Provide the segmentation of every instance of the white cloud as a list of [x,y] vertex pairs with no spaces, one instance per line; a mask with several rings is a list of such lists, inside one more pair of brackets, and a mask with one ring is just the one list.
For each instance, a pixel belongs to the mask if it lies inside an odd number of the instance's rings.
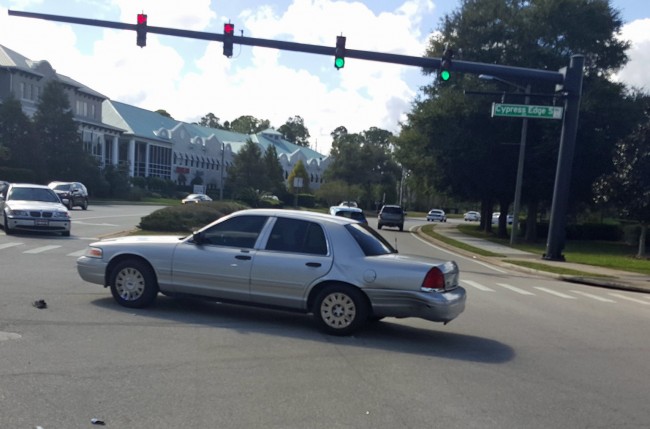
[[650,32],[647,31],[650,26],[650,18],[633,21],[624,26],[622,32],[622,38],[631,42],[631,46],[628,52],[629,60],[628,64],[617,74],[616,78],[630,86],[650,92],[650,75],[648,71],[650,68]]

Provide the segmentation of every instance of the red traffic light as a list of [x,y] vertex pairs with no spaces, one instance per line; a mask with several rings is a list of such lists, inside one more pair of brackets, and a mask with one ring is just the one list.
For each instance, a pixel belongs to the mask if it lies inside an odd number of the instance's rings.
[[137,24],[140,25],[146,25],[147,23],[147,15],[142,13],[137,15]]
[[229,35],[234,35],[234,24],[230,23],[225,23],[224,26],[224,34]]
[[225,57],[231,58],[233,55],[233,45],[234,31],[235,25],[231,23],[224,23],[224,30],[223,53]]
[[136,39],[137,46],[142,47],[146,46],[147,22],[147,15],[143,13],[137,15],[137,30],[136,28],[137,36],[137,41]]

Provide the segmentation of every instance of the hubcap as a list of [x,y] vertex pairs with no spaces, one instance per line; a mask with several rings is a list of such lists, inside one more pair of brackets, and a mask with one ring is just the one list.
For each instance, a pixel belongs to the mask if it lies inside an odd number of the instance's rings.
[[115,286],[120,297],[126,301],[132,301],[141,297],[145,288],[145,281],[143,275],[137,270],[133,268],[126,268],[121,270],[116,277]]
[[355,320],[356,314],[356,307],[353,300],[346,294],[337,292],[328,295],[323,301],[321,305],[320,312],[323,320],[328,326],[339,329],[348,327]]

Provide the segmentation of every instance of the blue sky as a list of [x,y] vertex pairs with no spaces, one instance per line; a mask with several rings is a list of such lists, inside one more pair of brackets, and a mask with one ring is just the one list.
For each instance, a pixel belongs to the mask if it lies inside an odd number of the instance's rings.
[[[195,121],[211,111],[224,122],[246,114],[269,120],[276,128],[295,115],[302,116],[310,132],[312,148],[324,153],[329,152],[331,131],[342,124],[352,132],[359,132],[375,126],[396,132],[419,88],[429,80],[416,68],[348,59],[344,69],[336,71],[331,57],[235,45],[233,59],[223,57],[221,43],[149,35],[145,49],[137,48],[133,32],[59,23],[7,16],[7,9],[134,23],[138,12],[147,12],[149,25],[222,33],[224,21],[234,22],[236,34],[253,37],[334,46],[337,34],[346,35],[348,48],[420,56],[424,52],[428,36],[436,29],[442,16],[460,7],[458,0],[376,0],[363,2],[347,0],[186,0],[179,2],[151,0],[0,0],[0,44],[18,52],[35,61],[46,60],[57,70],[113,99],[152,110],[165,109],[177,120]],[[622,35],[633,42],[629,63],[615,78],[637,87],[650,89],[650,0],[613,0],[612,5],[619,10],[626,24]]]

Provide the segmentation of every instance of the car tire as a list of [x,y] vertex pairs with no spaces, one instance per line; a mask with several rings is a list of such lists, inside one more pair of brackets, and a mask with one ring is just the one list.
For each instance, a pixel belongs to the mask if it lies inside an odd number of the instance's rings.
[[70,231],[64,231],[63,233],[62,231],[62,236],[67,237],[68,237],[72,234],[71,233]]
[[382,224],[378,224],[378,229],[381,230],[383,225]]
[[398,226],[399,230],[399,231],[403,231],[403,224],[401,224]]
[[88,200],[86,199],[84,199],[82,203],[82,206],[81,206],[83,210],[87,210],[88,206]]
[[313,308],[313,314],[315,319],[323,331],[331,335],[344,336],[349,335],[358,329],[368,320],[369,312],[369,306],[365,297],[362,292],[353,286],[334,285],[327,287],[320,292],[315,300]]
[[128,259],[118,263],[111,271],[110,280],[110,287],[113,298],[122,306],[130,308],[143,308],[151,305],[154,301],[158,293],[158,287],[155,275],[152,269],[148,264],[141,260],[135,259]]

